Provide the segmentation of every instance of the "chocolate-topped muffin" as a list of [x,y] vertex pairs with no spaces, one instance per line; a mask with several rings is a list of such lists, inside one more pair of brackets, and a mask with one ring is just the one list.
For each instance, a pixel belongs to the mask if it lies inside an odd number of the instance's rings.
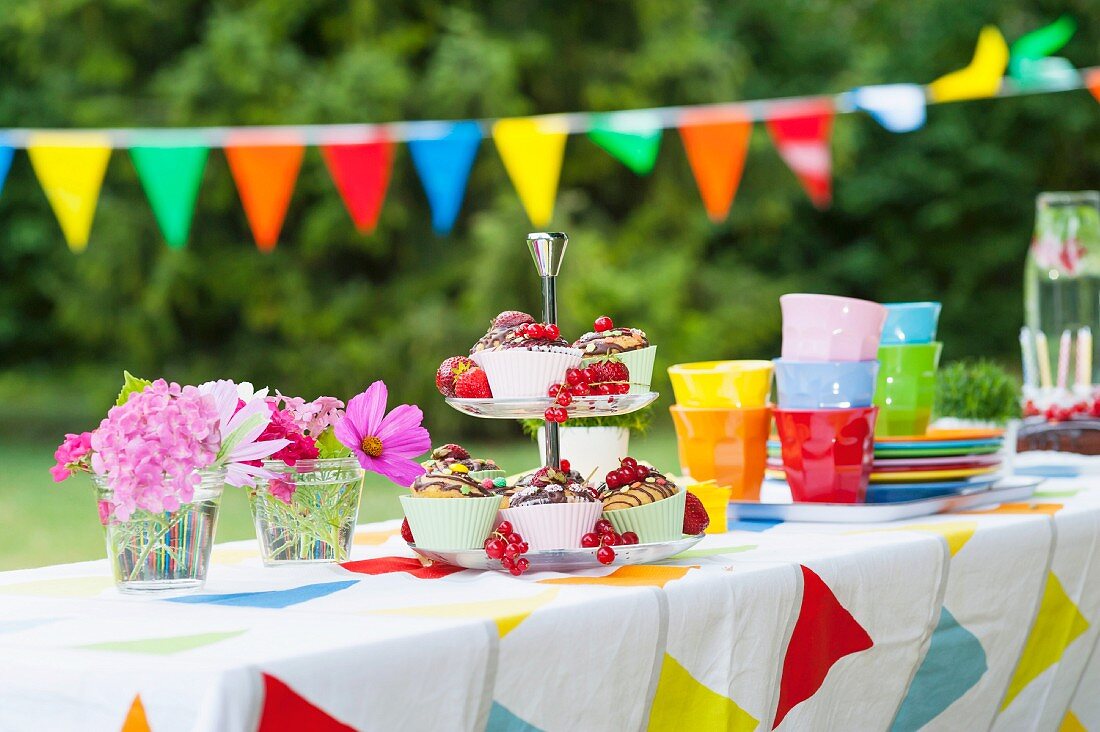
[[491,497],[497,494],[486,483],[491,487],[492,481],[478,481],[470,477],[462,465],[463,471],[442,470],[426,473],[418,477],[411,487],[413,496],[427,498]]
[[610,511],[631,508],[652,503],[675,495],[679,490],[675,483],[656,470],[649,468],[648,473],[644,478],[634,480],[627,484],[615,487],[609,487],[607,483],[602,483],[598,490],[599,497],[603,504],[603,511]]
[[531,315],[518,311],[505,311],[496,316],[491,323],[490,327],[484,336],[476,342],[470,350],[471,354],[485,350],[494,349],[500,346],[506,336],[511,332],[523,325],[536,322]]
[[544,467],[522,478],[511,490],[509,501],[509,508],[528,506],[571,503],[597,502],[598,498],[595,491],[581,480],[576,480],[570,475],[554,468]]
[[648,347],[650,343],[645,332],[639,329],[627,328],[614,328],[609,330],[588,332],[575,341],[571,346],[582,351],[584,358],[623,353]]
[[534,324],[514,329],[506,334],[497,348],[501,350],[524,348],[529,349],[555,346],[565,348],[569,348],[569,343],[561,337],[556,327],[549,331],[546,326]]
[[431,472],[449,469],[455,465],[462,465],[470,472],[489,470],[499,470],[499,466],[492,459],[480,458],[472,458],[467,450],[459,445],[451,443],[433,449],[430,459],[421,463],[427,472]]

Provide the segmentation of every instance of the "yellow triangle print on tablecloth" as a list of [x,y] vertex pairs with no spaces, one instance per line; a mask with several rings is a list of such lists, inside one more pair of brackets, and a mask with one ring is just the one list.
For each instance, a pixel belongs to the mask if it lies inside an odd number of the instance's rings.
[[140,695],[135,695],[129,710],[120,730],[120,732],[151,732],[151,731]]
[[375,615],[396,615],[404,617],[441,618],[457,617],[462,618],[481,618],[493,620],[502,639],[535,611],[553,601],[560,592],[556,587],[528,597],[513,599],[498,599],[463,603],[399,608],[371,611]]
[[393,529],[382,531],[367,531],[357,532],[354,536],[353,543],[358,546],[375,546],[383,544],[390,538],[399,534],[399,529]]
[[567,134],[564,124],[553,118],[515,118],[498,120],[492,127],[492,136],[510,178],[533,226],[540,228],[550,223],[552,216],[559,180]]
[[27,150],[35,173],[60,224],[67,243],[73,252],[81,252],[86,248],[102,183],[111,151],[109,139],[104,135],[85,133],[40,133],[32,136],[28,142]]
[[895,532],[900,531],[912,531],[936,533],[944,537],[947,543],[951,557],[955,556],[973,536],[978,527],[977,521],[947,521],[912,524],[886,529],[875,529],[867,531],[859,531],[850,533],[873,533],[883,531]]
[[114,585],[110,577],[94,575],[90,576],[64,577],[35,580],[4,585],[0,585],[0,595],[17,595],[47,597],[95,597]]
[[1019,660],[1002,706],[1002,710],[1008,707],[1019,693],[1047,669],[1057,663],[1068,646],[1088,629],[1089,623],[1069,597],[1055,574],[1049,573],[1038,613]]
[[651,709],[648,728],[649,732],[675,732],[679,730],[727,730],[731,732],[750,732],[756,728],[759,722],[732,700],[710,689],[698,681],[674,658],[666,653],[664,658],[656,692]]
[[1066,715],[1059,728],[1059,732],[1088,732],[1087,728],[1082,724],[1075,714],[1071,711],[1067,711]]

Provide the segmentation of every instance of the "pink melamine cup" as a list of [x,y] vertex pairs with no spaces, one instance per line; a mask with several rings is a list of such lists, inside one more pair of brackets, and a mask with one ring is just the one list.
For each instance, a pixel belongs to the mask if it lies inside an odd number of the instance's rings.
[[782,336],[782,358],[797,361],[870,361],[876,359],[887,309],[879,303],[853,298],[816,294],[787,294],[780,298],[783,321]]

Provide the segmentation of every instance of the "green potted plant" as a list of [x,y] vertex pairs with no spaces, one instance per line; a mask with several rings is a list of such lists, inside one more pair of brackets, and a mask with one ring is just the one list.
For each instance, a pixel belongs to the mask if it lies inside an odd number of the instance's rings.
[[1020,417],[1020,384],[1015,378],[999,365],[987,359],[956,361],[943,367],[938,371],[934,412],[937,428],[952,428],[1004,426],[1008,420]]
[[[611,416],[580,418],[571,418],[559,428],[561,456],[570,462],[570,467],[585,476],[594,473],[601,476],[609,470],[618,466],[618,459],[629,454],[629,440],[631,434],[644,434],[652,420],[652,408],[648,407],[631,413]],[[545,424],[543,420],[522,420],[524,432],[536,440],[540,448],[543,443]]]

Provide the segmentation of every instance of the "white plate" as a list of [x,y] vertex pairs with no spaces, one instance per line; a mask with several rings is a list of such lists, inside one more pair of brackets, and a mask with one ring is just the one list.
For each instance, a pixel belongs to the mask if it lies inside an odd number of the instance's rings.
[[1031,497],[1042,478],[1013,476],[986,487],[980,487],[954,494],[912,501],[870,504],[809,503],[731,501],[728,511],[729,520],[771,520],[801,522],[843,523],[868,523],[893,521],[1008,502],[1025,500]]
[[[445,401],[457,410],[470,415],[483,418],[512,419],[542,419],[547,408],[556,405],[555,400],[548,396],[517,399],[471,399],[449,398]],[[574,397],[572,402],[567,409],[570,417],[584,417],[607,416],[630,413],[649,405],[657,399],[660,394],[652,392],[601,396]]]
[[[550,571],[559,572],[650,563],[669,558],[694,546],[703,538],[704,533],[666,542],[613,546],[616,556],[611,565],[601,564],[596,558],[596,548],[530,551],[523,555],[531,564],[527,572]],[[482,549],[451,551],[440,551],[421,549],[410,543],[410,548],[427,559],[469,569],[505,571],[499,561],[488,557]]]

